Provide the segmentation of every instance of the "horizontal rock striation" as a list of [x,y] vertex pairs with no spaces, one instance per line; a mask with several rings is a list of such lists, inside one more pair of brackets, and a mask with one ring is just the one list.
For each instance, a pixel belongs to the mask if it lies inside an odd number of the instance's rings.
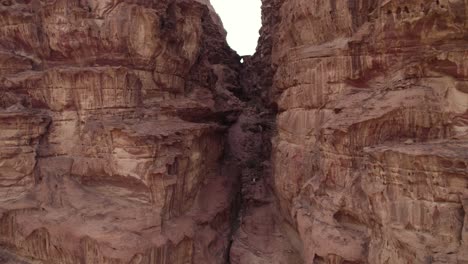
[[464,0],[346,0],[263,0],[262,27],[255,56],[241,58],[227,46],[223,26],[207,0],[76,0],[32,1],[0,0],[0,262],[10,264],[125,264],[234,263],[238,264],[323,263],[345,264],[356,263],[468,263],[468,2]]
[[235,95],[239,89],[238,73],[241,66],[239,57],[225,43],[225,31],[208,1],[171,0],[157,1],[102,1],[88,0],[24,1],[12,0],[0,2],[0,248],[0,262],[19,263],[96,264],[139,263],[224,263],[226,259],[236,190],[236,172],[223,163],[225,135],[226,128],[234,121],[243,104]]
[[298,232],[304,263],[468,263],[466,237],[466,201],[468,193],[468,172],[466,167],[468,110],[468,94],[466,89],[468,77],[468,5],[466,1],[407,1],[387,0],[332,1],[274,0],[264,2],[264,8],[279,5],[275,23],[264,23],[263,31],[272,44],[271,54],[265,60],[275,72],[269,96],[279,110],[276,119],[277,132],[273,139],[272,162],[274,189],[283,217]]

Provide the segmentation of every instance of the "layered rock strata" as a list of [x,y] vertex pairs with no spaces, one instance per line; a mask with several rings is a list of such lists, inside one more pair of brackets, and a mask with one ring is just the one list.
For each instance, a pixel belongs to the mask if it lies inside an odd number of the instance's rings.
[[225,32],[207,0],[127,1],[26,1],[0,1],[0,263],[128,263],[137,264],[156,263],[263,263],[468,263],[468,162],[468,2],[463,0],[365,0],[347,1],[263,0],[262,27],[257,53],[240,64],[238,56],[225,44]]
[[226,44],[224,30],[208,1],[171,0],[163,1],[98,1],[90,0],[22,1],[15,0],[0,2],[0,247],[1,263],[94,263],[149,263],[225,263],[229,244],[237,175],[223,163],[226,128],[234,121],[242,105],[234,94],[239,90],[238,74],[241,60]]
[[[468,69],[468,3],[464,1],[413,1],[381,0],[336,1],[266,0],[263,5],[265,10],[272,7],[277,12],[273,21],[265,19],[261,46],[271,42],[271,52],[256,54],[257,58],[270,66],[274,73],[269,93],[272,108],[278,108],[272,152],[272,180],[283,219],[299,234],[303,263],[468,263],[466,203],[468,195],[468,173],[466,161],[468,134]],[[270,263],[287,263],[278,259]]]

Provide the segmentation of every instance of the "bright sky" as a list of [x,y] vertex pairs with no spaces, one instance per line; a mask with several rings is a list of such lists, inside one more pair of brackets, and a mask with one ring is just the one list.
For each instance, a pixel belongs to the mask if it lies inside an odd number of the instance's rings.
[[259,30],[261,26],[261,0],[210,0],[213,6],[221,18],[224,26],[227,32],[227,40],[232,49],[236,50],[239,55],[251,55],[255,52],[259,35]]

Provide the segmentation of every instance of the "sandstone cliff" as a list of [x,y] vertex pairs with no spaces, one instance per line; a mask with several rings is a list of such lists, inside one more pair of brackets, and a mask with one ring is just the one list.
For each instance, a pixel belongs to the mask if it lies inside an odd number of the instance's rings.
[[[468,263],[468,219],[467,215],[468,185],[468,2],[463,0],[411,1],[385,0],[328,1],[308,0],[264,0],[264,24],[260,45],[252,62],[269,66],[272,82],[268,86],[266,105],[277,111],[272,151],[270,181],[282,215],[282,232],[302,256],[303,263]],[[252,252],[250,258],[237,263],[287,263],[277,255],[284,255],[269,238],[265,243],[278,250]],[[251,232],[250,237],[238,239],[242,241],[255,240],[256,234]]]
[[0,248],[0,263],[94,263],[224,263],[227,257],[235,194],[236,174],[223,160],[226,128],[236,117],[242,104],[234,94],[239,90],[238,75],[241,60],[226,44],[224,30],[208,1],[176,0],[76,0],[30,1],[9,0],[0,2]]
[[263,25],[256,55],[244,58],[244,65],[225,42],[225,30],[207,0],[61,0],[43,1],[5,0],[0,2],[0,263],[105,264],[147,264],[228,263],[244,264],[357,263],[381,264],[420,263],[468,263],[468,0],[263,0]]

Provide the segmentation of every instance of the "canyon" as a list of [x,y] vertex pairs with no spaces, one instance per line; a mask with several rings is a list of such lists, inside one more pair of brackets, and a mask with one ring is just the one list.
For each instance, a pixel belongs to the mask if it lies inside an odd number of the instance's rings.
[[1,0],[0,5],[0,264],[213,264],[217,263],[250,264],[333,264],[468,263],[468,0],[262,0],[262,27],[256,53],[242,58],[228,46],[222,22],[208,0]]

